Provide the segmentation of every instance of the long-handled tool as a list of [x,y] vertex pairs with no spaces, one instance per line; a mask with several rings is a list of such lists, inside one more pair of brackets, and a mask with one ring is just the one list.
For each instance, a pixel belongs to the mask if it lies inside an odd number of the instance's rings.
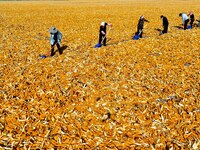
[[100,48],[101,47],[104,40],[108,34],[111,29],[111,27],[103,38],[101,42],[101,43],[96,44],[94,47],[95,48]]
[[52,47],[46,54],[47,55],[40,55],[41,60],[42,59],[47,57],[51,55],[50,54],[52,50],[57,44],[56,42]]

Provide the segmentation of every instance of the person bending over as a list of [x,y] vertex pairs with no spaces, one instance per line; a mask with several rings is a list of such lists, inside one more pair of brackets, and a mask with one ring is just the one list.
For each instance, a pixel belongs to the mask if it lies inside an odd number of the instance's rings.
[[167,17],[166,17],[162,15],[161,15],[160,19],[161,18],[163,22],[163,28],[164,28],[162,32],[161,30],[161,34],[164,34],[168,32],[168,27],[169,23]]
[[187,14],[183,13],[181,13],[180,12],[179,17],[182,17],[182,21],[184,28],[185,31],[187,29],[187,25],[189,21],[189,16],[188,18]]
[[54,49],[55,45],[56,45],[58,49],[60,54],[62,54],[62,51],[60,46],[62,37],[62,33],[54,27],[52,27],[49,29],[50,35],[50,40],[51,48],[51,52],[50,56],[53,56],[54,54]]

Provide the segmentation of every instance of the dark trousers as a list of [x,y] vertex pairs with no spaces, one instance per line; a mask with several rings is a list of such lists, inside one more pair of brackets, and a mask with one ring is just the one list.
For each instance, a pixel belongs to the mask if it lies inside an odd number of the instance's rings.
[[164,26],[164,30],[162,32],[163,34],[168,32],[168,24],[167,24],[165,25]]
[[[103,42],[103,45],[106,46],[106,38],[105,35],[99,34],[99,44],[102,44],[102,42]],[[102,41],[103,40],[103,41]]]
[[52,50],[51,48],[51,55],[52,57],[55,53],[54,52],[55,43],[56,45],[58,49],[60,54],[62,54],[62,51],[60,46],[58,42],[57,45],[56,42],[52,45],[51,46]]
[[140,37],[141,38],[142,38],[143,32],[144,31],[142,31],[138,33]]
[[143,34],[143,29],[138,29],[136,33],[137,36],[138,34],[141,39]]
[[187,19],[186,21],[185,19],[184,26],[184,30],[188,29],[187,28],[187,25],[189,21],[189,19]]
[[190,22],[191,28],[193,25],[194,19],[191,19]]

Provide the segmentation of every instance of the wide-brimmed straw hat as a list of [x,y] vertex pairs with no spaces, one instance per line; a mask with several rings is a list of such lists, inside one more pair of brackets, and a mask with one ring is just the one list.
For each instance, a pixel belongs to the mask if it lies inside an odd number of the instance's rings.
[[54,34],[55,33],[58,31],[55,27],[51,27],[49,30],[49,32]]

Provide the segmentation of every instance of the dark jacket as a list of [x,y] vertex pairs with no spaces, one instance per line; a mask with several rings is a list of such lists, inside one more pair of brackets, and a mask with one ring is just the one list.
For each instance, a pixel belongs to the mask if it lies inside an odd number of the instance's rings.
[[140,17],[139,21],[138,22],[138,26],[137,24],[138,31],[143,29],[144,23],[145,22],[150,22],[143,17]]
[[190,20],[195,20],[194,14],[191,14],[190,16]]
[[163,26],[168,26],[169,24],[168,20],[164,15],[162,19],[163,21]]
[[103,31],[106,35],[106,26],[109,24],[105,23],[104,26],[100,26],[100,30],[99,31],[101,35],[103,35],[102,32]]

